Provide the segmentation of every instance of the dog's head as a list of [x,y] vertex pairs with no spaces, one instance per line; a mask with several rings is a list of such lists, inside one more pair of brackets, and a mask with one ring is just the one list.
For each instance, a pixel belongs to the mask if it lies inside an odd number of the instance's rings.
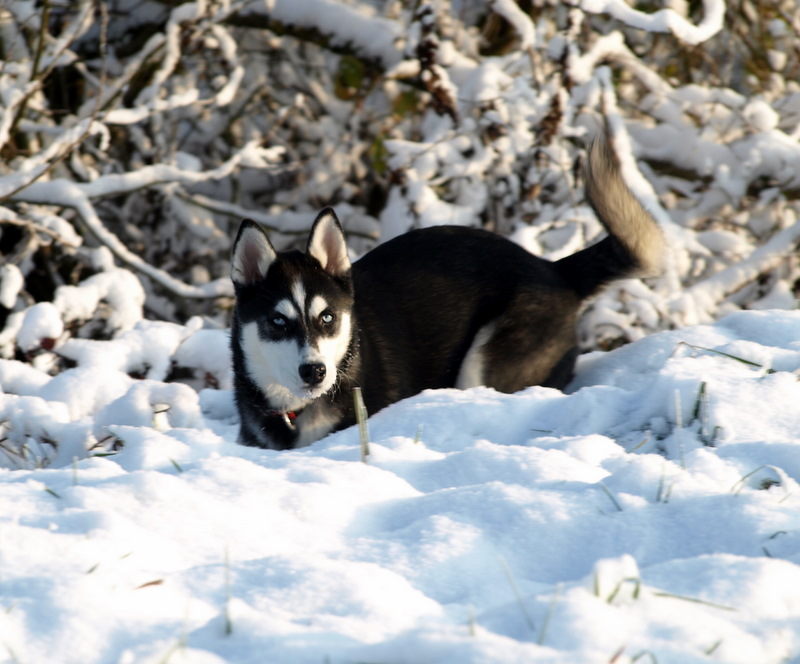
[[319,214],[312,228],[305,253],[298,251],[276,252],[262,227],[250,220],[243,220],[234,243],[232,259],[232,278],[236,292],[237,339],[248,376],[268,399],[272,407],[283,410],[297,410],[329,391],[336,384],[338,368],[347,355],[351,344],[353,294],[350,263],[342,229],[333,211],[327,208]]

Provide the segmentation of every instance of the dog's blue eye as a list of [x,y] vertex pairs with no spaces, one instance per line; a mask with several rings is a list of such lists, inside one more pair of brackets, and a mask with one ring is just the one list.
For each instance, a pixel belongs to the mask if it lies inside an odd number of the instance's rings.
[[330,324],[334,321],[335,315],[329,312],[328,312],[321,314],[320,319],[323,324],[328,325]]
[[286,323],[286,319],[282,316],[274,316],[272,319],[272,324],[277,327],[285,327]]

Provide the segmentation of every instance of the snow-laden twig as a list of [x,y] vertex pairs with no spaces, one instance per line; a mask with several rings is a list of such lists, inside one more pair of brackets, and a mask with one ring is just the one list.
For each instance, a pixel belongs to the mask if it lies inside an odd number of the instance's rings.
[[[91,110],[91,115],[59,135],[49,146],[38,154],[21,162],[17,167],[17,173],[10,177],[5,187],[0,183],[0,203],[43,177],[91,136],[96,133],[101,134],[101,149],[107,148],[109,137],[107,128],[95,122],[100,108],[99,96]],[[101,92],[105,84],[107,62],[106,57],[108,16],[105,5],[100,5],[101,21],[99,48],[103,63],[98,85]],[[82,9],[81,18],[75,23],[80,23],[80,32],[67,31],[60,41],[59,52],[66,49],[72,40],[88,28],[87,19],[92,3],[88,1]],[[21,116],[24,105],[18,111],[15,123]],[[55,66],[55,62],[50,66]]]
[[161,165],[149,166],[134,172],[106,175],[88,183],[76,183],[65,180],[35,183],[16,193],[12,199],[32,203],[63,206],[75,209],[86,226],[99,241],[110,249],[121,261],[160,284],[164,288],[180,297],[189,298],[206,298],[232,295],[232,288],[228,279],[222,279],[200,286],[192,286],[174,278],[166,272],[151,265],[132,252],[112,233],[104,226],[90,199],[114,196],[163,183],[170,182],[193,184],[227,177],[245,159],[258,159],[260,148],[256,142],[248,144],[230,159],[215,169],[199,172],[183,170],[173,166]]
[[703,43],[718,33],[722,28],[725,16],[725,0],[703,0],[704,18],[696,25],[690,22],[673,9],[663,9],[650,14],[634,9],[623,0],[581,0],[580,5],[583,10],[594,14],[607,13],[627,25],[650,32],[671,33],[684,42],[694,45]]
[[[34,233],[46,235],[55,241],[60,245],[71,248],[76,248],[81,246],[80,237],[73,235],[68,237],[67,235],[30,220],[23,219],[6,208],[0,208],[0,222],[24,228]],[[10,259],[7,255],[5,259]]]
[[42,68],[45,73],[43,80],[50,71],[57,66],[65,64],[62,60],[62,56],[69,50],[72,45],[92,27],[94,20],[95,0],[79,0],[70,21],[66,22],[66,26],[64,30],[48,47],[42,55]]
[[[165,52],[158,68],[153,74],[149,84],[140,91],[134,102],[135,107],[148,106],[153,100],[158,99],[166,80],[171,76],[181,59],[180,46],[182,23],[195,21],[200,18],[201,3],[188,2],[175,8],[172,12],[164,33],[165,37],[163,43]],[[198,90],[194,90],[194,94],[198,94]]]
[[618,30],[605,35],[598,37],[591,47],[581,54],[577,54],[567,58],[568,69],[571,79],[577,83],[584,83],[590,80],[598,67],[609,60],[634,74],[648,89],[660,95],[666,95],[672,91],[672,87],[629,49],[625,42],[624,35]]
[[71,128],[65,130],[46,148],[32,157],[23,161],[14,174],[0,177],[0,201],[7,200],[30,185],[38,180],[50,170],[56,162],[62,159],[73,150],[84,140],[93,135],[100,135],[106,145],[108,138],[108,130],[104,125],[94,122],[93,118],[87,118]]
[[520,40],[519,49],[525,51],[534,47],[536,43],[535,27],[530,17],[520,9],[519,5],[513,0],[490,0],[490,4],[493,10],[503,17],[507,21],[511,24],[519,36]]
[[373,7],[364,3],[346,4],[332,0],[307,0],[300,2],[293,0],[269,0],[265,2],[247,4],[239,13],[231,17],[231,21],[237,24],[270,28],[282,34],[297,27],[297,36],[302,36],[302,30],[313,30],[317,39],[321,36],[329,41],[330,46],[349,49],[364,57],[378,60],[384,68],[390,68],[402,60],[403,25],[399,22],[376,16]]
[[777,233],[768,241],[747,257],[711,276],[687,288],[672,298],[669,306],[672,311],[681,316],[684,324],[706,323],[713,320],[715,312],[723,301],[730,295],[778,265],[789,255],[797,251],[800,240],[800,220]]
[[[237,151],[226,161],[213,169],[202,171],[194,171],[167,164],[157,164],[126,173],[104,175],[91,182],[85,183],[76,183],[76,186],[90,198],[110,197],[123,194],[164,183],[173,182],[189,185],[229,177],[242,162],[256,164],[262,161],[263,150],[257,141],[251,141]],[[19,197],[42,196],[37,189],[35,194],[25,193]]]
[[[244,78],[244,67],[238,59],[236,41],[220,23],[228,18],[233,7],[225,11],[221,9],[209,17],[205,15],[208,9],[203,3],[187,3],[173,9],[165,31],[152,34],[140,51],[128,61],[121,76],[109,84],[107,90],[100,90],[98,106],[105,111],[101,116],[106,125],[129,125],[141,122],[155,114],[187,107],[197,104],[216,107],[226,106],[233,101]],[[211,34],[216,40],[230,70],[225,84],[210,98],[202,99],[197,88],[182,89],[164,98],[162,94],[166,84],[180,62],[183,36],[181,30],[182,24],[193,21],[196,35]],[[147,64],[155,62],[160,54],[161,59],[152,81],[140,91],[133,105],[128,108],[115,108],[110,106]]]
[[[47,23],[49,11],[45,9],[40,19],[40,31],[36,54],[31,64],[28,80],[13,96],[13,103],[0,124],[0,148],[5,145],[21,120],[31,97],[42,88],[43,83],[56,66],[65,64],[63,57],[71,45],[91,27],[94,4],[93,0],[82,0],[75,9],[76,16],[67,25],[64,31],[54,40],[50,39]],[[74,56],[67,59],[73,60]]]
[[79,110],[80,115],[88,115],[87,107],[97,104],[105,111],[103,119],[106,124],[130,124],[147,116],[146,112],[140,116],[136,120],[126,121],[137,109],[123,109],[108,108],[112,103],[120,97],[131,82],[145,67],[148,61],[158,53],[165,41],[164,33],[158,32],[151,35],[140,50],[125,62],[122,74],[109,82],[104,89],[99,89],[96,93],[96,99],[88,99]]

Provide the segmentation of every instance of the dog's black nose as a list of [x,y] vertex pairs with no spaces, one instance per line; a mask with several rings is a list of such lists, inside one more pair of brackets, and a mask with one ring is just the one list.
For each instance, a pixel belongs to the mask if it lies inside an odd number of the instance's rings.
[[300,364],[299,371],[299,375],[304,382],[309,385],[317,385],[324,380],[326,373],[326,368],[324,364],[316,363]]

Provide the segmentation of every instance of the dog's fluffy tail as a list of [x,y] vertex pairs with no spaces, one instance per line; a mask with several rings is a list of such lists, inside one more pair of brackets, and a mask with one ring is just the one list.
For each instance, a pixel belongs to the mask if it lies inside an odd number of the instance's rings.
[[581,298],[589,297],[613,280],[628,277],[656,276],[661,273],[665,254],[665,244],[663,236],[655,220],[635,197],[622,178],[618,161],[609,144],[607,137],[603,136],[595,140],[589,151],[585,173],[585,191],[587,199],[610,235],[594,245],[561,260],[556,264]]

